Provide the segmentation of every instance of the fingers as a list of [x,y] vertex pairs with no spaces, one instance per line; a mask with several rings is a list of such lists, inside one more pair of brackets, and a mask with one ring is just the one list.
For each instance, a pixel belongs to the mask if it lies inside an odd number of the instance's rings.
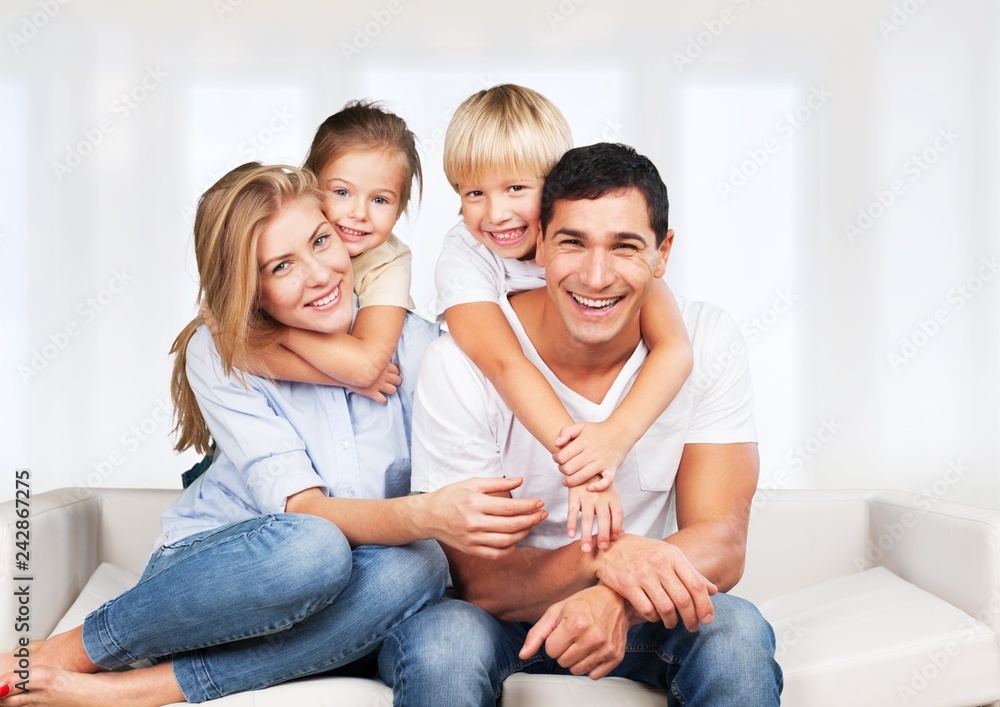
[[558,624],[561,607],[564,602],[559,602],[548,608],[538,622],[531,628],[526,636],[525,641],[518,655],[520,659],[525,660],[539,652],[543,644]]
[[469,538],[469,540],[458,548],[467,554],[485,559],[498,559],[508,556],[514,551],[516,544],[522,540],[528,535],[528,530],[512,534],[481,533]]
[[555,442],[556,446],[561,448],[569,442],[576,438],[582,432],[585,423],[575,423],[562,428],[560,431]]
[[615,474],[610,470],[605,470],[591,478],[590,482],[587,487],[590,491],[600,492],[608,489],[613,483]]
[[624,513],[620,500],[616,498],[612,500],[609,505],[611,516],[611,532],[610,539],[613,541],[618,539],[624,531],[623,528]]
[[620,659],[615,657],[614,653],[610,646],[597,647],[585,650],[575,644],[560,657],[559,664],[569,669],[573,675],[585,675],[595,680],[605,676],[619,663]]
[[471,480],[470,486],[473,490],[481,493],[488,494],[507,492],[521,485],[524,480],[520,477],[496,477],[488,478],[478,477]]
[[[625,590],[622,594],[636,612],[646,621],[655,623],[657,621],[662,620],[655,607],[646,594],[640,587],[634,587]],[[664,624],[667,628],[672,628],[676,623],[668,625],[665,621]]]
[[[714,608],[711,601],[708,588],[709,582],[690,565],[681,565],[678,569],[677,576],[683,583],[684,589],[690,600],[690,611],[685,611],[688,607],[684,604],[679,605],[678,609],[685,618],[685,625],[691,630],[696,630],[699,624],[708,624],[714,619]],[[687,620],[690,615],[690,622]]]
[[526,533],[535,526],[548,517],[548,513],[543,508],[531,513],[512,516],[495,516],[484,513],[479,520],[477,531],[482,532],[510,535],[516,533]]
[[597,462],[593,462],[576,469],[573,464],[565,464],[560,466],[560,470],[565,476],[562,483],[566,486],[571,487],[579,486],[592,480],[595,484],[600,482],[601,467]]
[[611,535],[611,512],[609,504],[598,504],[597,510],[598,532],[598,547],[601,549],[606,549],[610,543]]
[[581,551],[586,552],[590,552],[592,548],[593,536],[593,526],[595,514],[594,504],[588,499],[582,504],[581,513],[582,518],[580,526],[581,540]]
[[575,538],[578,517],[581,509],[581,505],[580,501],[573,492],[570,492],[569,497],[567,517],[567,535],[571,538]]
[[543,503],[540,499],[520,499],[500,498],[484,494],[475,506],[477,511],[486,515],[507,518],[531,516],[541,511]]

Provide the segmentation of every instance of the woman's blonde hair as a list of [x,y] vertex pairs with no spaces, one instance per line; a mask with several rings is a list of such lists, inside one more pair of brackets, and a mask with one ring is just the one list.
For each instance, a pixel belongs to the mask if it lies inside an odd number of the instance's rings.
[[[323,198],[313,175],[307,171],[281,165],[267,166],[252,162],[234,168],[204,193],[199,201],[194,227],[195,250],[199,275],[198,301],[210,311],[219,324],[214,338],[225,372],[232,375],[234,369],[267,370],[259,354],[278,343],[279,331],[278,324],[260,309],[257,246],[261,235],[270,222],[290,204],[299,199],[313,199],[319,207]],[[209,450],[210,435],[186,374],[186,351],[192,336],[204,320],[199,314],[186,326],[173,342],[171,353],[176,354],[171,381],[171,395],[175,411],[176,451],[183,451],[191,447],[203,454]]]
[[558,108],[542,95],[530,89],[513,84],[502,84],[473,94],[458,107],[447,128],[444,147],[444,168],[448,181],[457,192],[461,183],[476,182],[494,175],[517,177],[545,177],[568,149],[572,148],[572,136],[568,123]]
[[415,180],[418,192],[418,201],[422,196],[422,171],[414,134],[408,128],[403,119],[385,109],[379,102],[363,99],[348,102],[342,110],[328,117],[318,128],[303,166],[318,176],[329,162],[353,150],[385,151],[396,155],[405,173],[397,211],[397,219],[407,209],[411,196],[411,186]]

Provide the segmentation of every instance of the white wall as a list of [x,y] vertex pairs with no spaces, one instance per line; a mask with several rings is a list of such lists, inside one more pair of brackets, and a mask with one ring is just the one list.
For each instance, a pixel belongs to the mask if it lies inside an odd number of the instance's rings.
[[[677,293],[717,302],[743,323],[751,351],[764,484],[788,487],[894,487],[994,508],[1000,507],[1000,296],[998,218],[1000,13],[996,2],[725,0],[697,3],[572,0],[488,4],[406,0],[345,2],[206,0],[151,5],[120,0],[7,0],[0,8],[0,237],[2,337],[0,341],[0,469],[31,468],[35,492],[66,485],[179,487],[179,475],[195,458],[173,455],[167,418],[170,341],[192,314],[196,290],[190,231],[196,197],[229,167],[250,159],[299,163],[317,124],[351,98],[367,96],[388,100],[422,139],[427,182],[422,209],[400,229],[414,250],[414,298],[425,312],[433,299],[432,268],[442,235],[454,220],[458,202],[440,173],[441,137],[456,103],[483,86],[511,80],[539,89],[566,112],[579,145],[609,138],[631,143],[656,161],[670,189],[677,240],[668,275]],[[858,224],[860,208],[875,215],[851,237],[844,224]],[[13,481],[0,487],[0,500],[13,497]],[[926,152],[924,171],[913,160]]]

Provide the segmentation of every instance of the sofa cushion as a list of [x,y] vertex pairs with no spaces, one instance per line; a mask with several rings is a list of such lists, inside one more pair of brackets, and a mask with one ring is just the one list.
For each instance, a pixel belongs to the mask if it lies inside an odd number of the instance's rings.
[[[356,705],[360,707],[390,707],[392,703],[392,691],[379,680],[348,677],[307,677],[276,685],[260,690],[237,693],[203,703],[215,707],[274,707],[288,705],[307,707],[343,707],[347,705]],[[189,703],[174,703],[165,707],[180,707]]]
[[996,699],[996,687],[1000,682],[1000,653],[997,635],[986,625],[939,598],[907,582],[879,566],[861,573],[844,576],[768,600],[758,607],[774,628],[777,642],[776,656],[784,672],[783,706],[790,707],[859,707],[898,704],[909,707],[982,704]]
[[90,577],[80,594],[67,612],[60,620],[51,635],[64,632],[81,625],[88,614],[106,602],[118,596],[135,585],[139,579],[140,575],[109,563],[102,563]]
[[622,678],[608,677],[595,681],[583,676],[513,674],[504,681],[499,707],[546,707],[552,705],[572,705],[576,707],[666,707],[668,703],[666,693],[654,689],[648,686]]

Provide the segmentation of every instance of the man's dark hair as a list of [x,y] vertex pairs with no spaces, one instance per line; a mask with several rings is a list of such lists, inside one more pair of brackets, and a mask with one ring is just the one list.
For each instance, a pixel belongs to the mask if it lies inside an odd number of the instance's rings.
[[551,221],[556,202],[563,200],[597,199],[608,194],[619,193],[634,188],[642,194],[646,202],[650,225],[656,237],[657,247],[661,244],[667,234],[669,205],[667,190],[656,168],[648,158],[637,153],[632,147],[617,143],[599,143],[589,146],[574,148],[567,151],[546,178],[542,192],[540,217],[543,234]]

